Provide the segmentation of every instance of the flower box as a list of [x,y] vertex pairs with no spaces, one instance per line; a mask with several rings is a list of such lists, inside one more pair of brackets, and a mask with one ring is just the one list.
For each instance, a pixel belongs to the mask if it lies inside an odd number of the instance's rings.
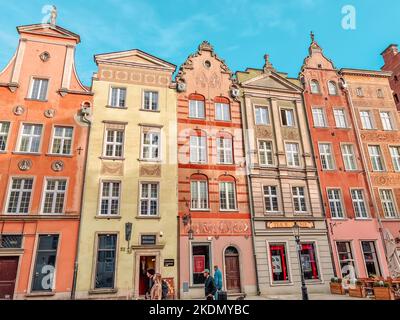
[[341,295],[345,295],[345,291],[341,283],[333,282],[330,283],[330,288],[331,294]]
[[394,294],[391,288],[389,287],[374,287],[374,291],[375,299],[378,300],[394,300]]
[[363,286],[358,285],[353,288],[351,286],[348,291],[350,297],[362,298],[366,298],[366,291],[364,286]]

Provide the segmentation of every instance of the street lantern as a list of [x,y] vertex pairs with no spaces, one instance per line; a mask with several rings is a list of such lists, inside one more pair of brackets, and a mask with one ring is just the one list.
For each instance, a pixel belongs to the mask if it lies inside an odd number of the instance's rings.
[[292,229],[293,230],[293,234],[296,240],[296,243],[299,238],[300,240],[300,227],[297,223],[296,221]]
[[309,300],[307,287],[306,286],[304,277],[303,264],[301,254],[301,249],[300,230],[300,226],[299,226],[296,221],[292,228],[293,234],[295,238],[298,255],[298,258],[300,267],[301,281],[302,299],[305,300]]

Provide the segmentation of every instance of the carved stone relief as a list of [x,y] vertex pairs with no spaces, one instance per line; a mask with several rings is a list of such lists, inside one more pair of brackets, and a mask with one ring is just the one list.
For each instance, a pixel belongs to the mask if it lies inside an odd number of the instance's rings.
[[263,139],[272,138],[273,138],[273,134],[271,129],[265,126],[256,126],[256,132],[257,138]]
[[161,165],[141,165],[140,168],[140,176],[143,177],[161,177]]
[[[192,229],[195,235],[204,235],[208,236],[225,235],[243,235],[247,236],[251,234],[250,222],[243,220],[223,220],[221,221],[193,221],[192,225]],[[187,234],[189,230],[190,226],[183,226],[183,234]]]
[[298,130],[296,129],[286,128],[282,128],[282,135],[283,139],[290,140],[300,140],[300,136]]
[[124,172],[124,167],[123,163],[117,162],[109,162],[103,161],[102,164],[101,170],[101,174],[105,175],[118,176],[123,176]]

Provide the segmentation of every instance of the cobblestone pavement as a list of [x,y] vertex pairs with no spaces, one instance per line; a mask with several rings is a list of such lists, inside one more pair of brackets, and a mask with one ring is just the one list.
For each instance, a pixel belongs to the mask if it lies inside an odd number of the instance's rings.
[[[367,299],[355,298],[351,297],[342,295],[320,294],[309,294],[309,300],[349,300],[347,301],[356,300],[361,300],[370,301],[370,299],[366,298]],[[249,296],[244,300],[300,300],[302,299],[301,295],[284,295],[274,296],[270,295],[272,296]],[[228,299],[231,300],[235,300],[235,298],[231,298],[233,299]]]

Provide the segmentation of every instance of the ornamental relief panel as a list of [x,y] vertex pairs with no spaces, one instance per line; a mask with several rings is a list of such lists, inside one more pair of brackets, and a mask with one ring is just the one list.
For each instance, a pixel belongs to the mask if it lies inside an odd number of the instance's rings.
[[383,133],[376,132],[373,132],[369,133],[362,133],[361,136],[362,141],[375,142],[381,143],[379,142],[395,143],[399,143],[400,139],[400,135],[399,135],[395,133],[387,133],[389,132]]
[[287,128],[282,128],[281,130],[282,134],[282,138],[286,140],[300,140],[300,136],[298,131],[297,129]]
[[161,177],[161,165],[141,165],[140,168],[140,172],[139,170],[140,177]]
[[208,79],[207,75],[203,72],[198,72],[195,76],[196,85],[199,87],[204,89],[208,87],[210,88],[217,89],[221,88],[221,86],[222,80],[220,75],[219,75],[215,72],[214,71]]
[[256,126],[256,137],[260,139],[269,139],[273,138],[273,133],[271,128],[264,126]]
[[[193,221],[192,226],[191,226],[195,236],[214,236],[237,235],[250,236],[251,232],[250,223],[245,220],[237,220],[207,221]],[[187,226],[183,226],[182,231],[182,235],[188,234],[190,227],[189,225]]]
[[372,176],[371,179],[372,184],[376,186],[396,186],[400,185],[400,176],[399,178],[397,174],[395,175],[386,175],[384,176],[380,175]]
[[117,176],[123,176],[124,174],[124,164],[120,162],[112,162],[102,161],[101,172],[102,175]]

